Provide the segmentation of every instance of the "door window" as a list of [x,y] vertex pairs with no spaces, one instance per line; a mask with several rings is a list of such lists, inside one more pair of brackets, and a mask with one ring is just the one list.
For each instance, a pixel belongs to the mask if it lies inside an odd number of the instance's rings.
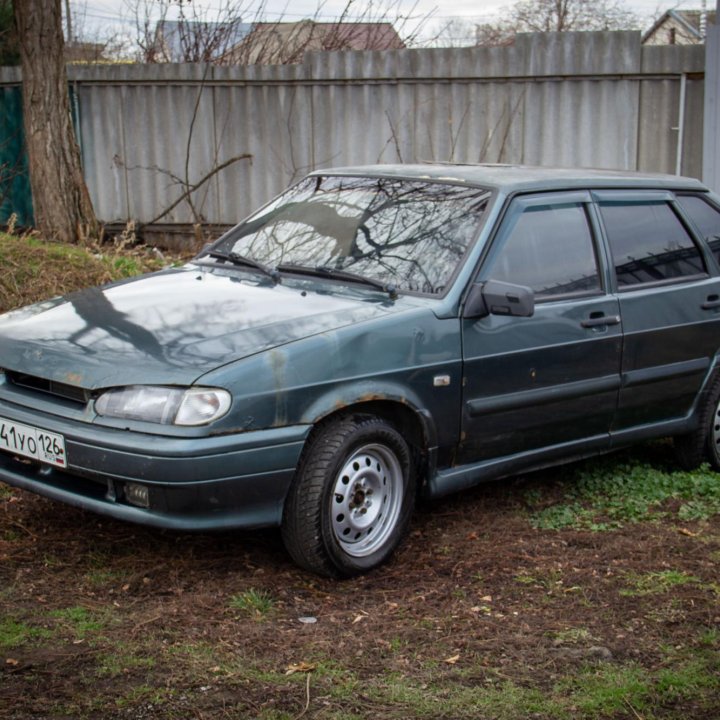
[[677,197],[679,203],[695,224],[705,238],[718,263],[720,264],[720,211],[700,196],[687,195]]
[[666,201],[643,201],[639,202],[600,202],[600,210],[611,249],[619,290],[643,284],[685,279],[707,273],[701,253],[680,220]]
[[592,294],[602,291],[592,236],[584,204],[580,202],[559,204],[532,205],[510,216],[499,237],[499,252],[491,262],[488,278],[530,287],[534,290],[537,301],[571,294]]

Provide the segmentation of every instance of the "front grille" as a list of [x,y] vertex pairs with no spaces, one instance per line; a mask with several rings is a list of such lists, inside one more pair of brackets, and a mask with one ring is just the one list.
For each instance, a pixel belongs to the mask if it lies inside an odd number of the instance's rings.
[[5,375],[8,382],[16,386],[29,389],[81,404],[86,404],[90,398],[90,392],[84,389],[75,386],[21,373],[10,371],[5,371]]

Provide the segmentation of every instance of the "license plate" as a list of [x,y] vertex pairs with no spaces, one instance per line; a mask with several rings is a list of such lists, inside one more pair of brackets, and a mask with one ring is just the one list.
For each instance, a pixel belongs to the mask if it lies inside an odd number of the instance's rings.
[[34,459],[58,467],[66,467],[65,441],[62,435],[11,421],[0,417],[0,450],[6,450],[15,454]]

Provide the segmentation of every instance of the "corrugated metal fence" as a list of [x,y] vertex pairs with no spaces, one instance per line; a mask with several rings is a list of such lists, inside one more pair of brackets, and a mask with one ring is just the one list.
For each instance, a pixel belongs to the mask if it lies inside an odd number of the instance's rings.
[[[350,164],[422,161],[497,162],[632,169],[701,175],[704,47],[641,47],[638,32],[539,34],[520,36],[513,47],[416,50],[307,54],[304,64],[283,66],[134,65],[69,67],[70,78],[79,99],[81,144],[87,181],[99,217],[107,222],[135,219],[141,222],[232,224],[312,168]],[[9,85],[20,79],[11,69],[0,70],[0,83]],[[177,203],[187,188],[199,185],[195,191]],[[202,182],[219,165],[224,169]]]

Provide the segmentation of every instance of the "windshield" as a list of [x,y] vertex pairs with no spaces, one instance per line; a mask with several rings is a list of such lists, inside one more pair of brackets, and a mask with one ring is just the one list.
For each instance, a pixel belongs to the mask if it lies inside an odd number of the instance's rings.
[[393,286],[399,290],[436,294],[442,293],[475,236],[490,194],[487,190],[447,184],[386,178],[311,176],[289,190],[268,206],[228,233],[213,249],[249,258],[271,269],[281,265],[343,270]]

